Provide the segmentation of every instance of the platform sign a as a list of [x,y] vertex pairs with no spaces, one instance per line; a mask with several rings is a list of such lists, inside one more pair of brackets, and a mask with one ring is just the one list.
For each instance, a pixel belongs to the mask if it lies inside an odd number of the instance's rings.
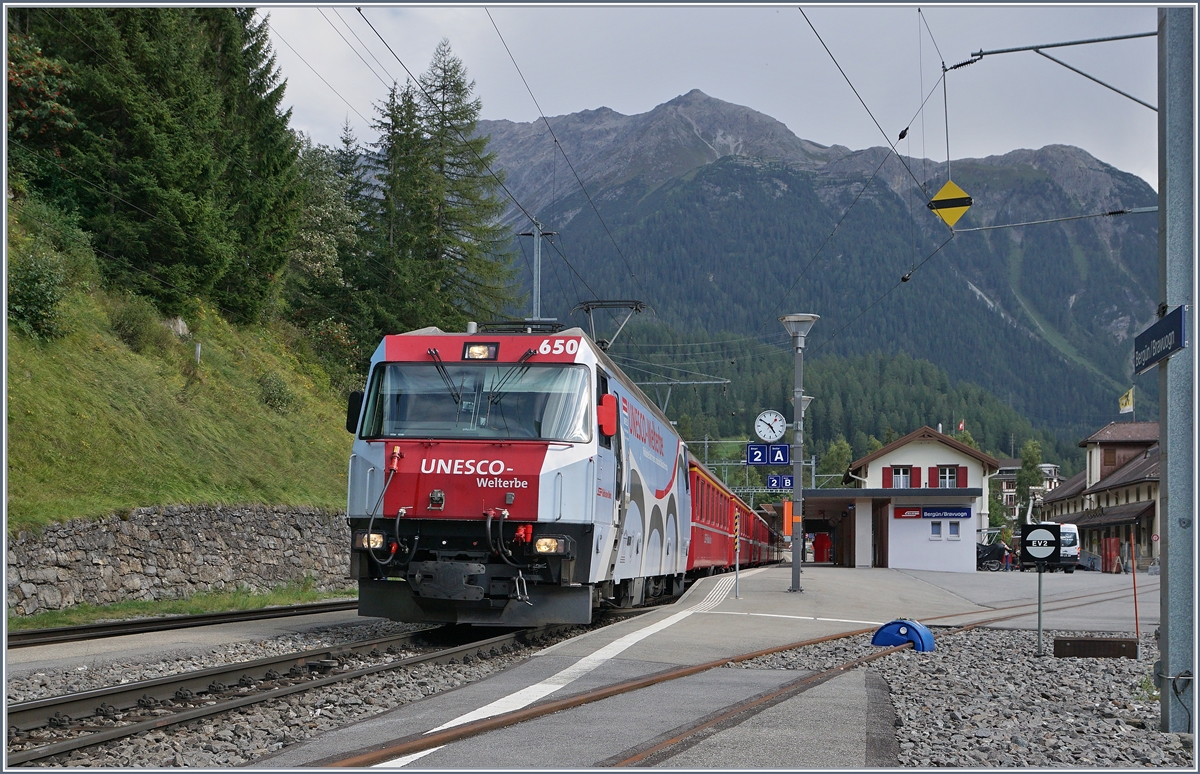
[[769,446],[769,465],[787,465],[791,464],[790,457],[790,446],[787,444],[773,444]]
[[746,465],[769,465],[768,454],[768,444],[747,444],[746,451]]

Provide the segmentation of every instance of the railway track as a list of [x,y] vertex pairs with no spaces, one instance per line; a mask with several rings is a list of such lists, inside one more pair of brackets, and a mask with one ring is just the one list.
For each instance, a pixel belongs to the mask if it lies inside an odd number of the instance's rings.
[[[311,765],[353,768],[368,767],[429,750],[541,717],[721,667],[776,653],[860,636],[875,631],[875,626],[765,649],[695,665],[686,666],[607,686],[569,697],[547,701],[435,732],[407,736],[387,745],[378,745],[358,754],[317,761]],[[832,668],[803,676],[765,694],[737,703],[686,728],[678,729],[672,737],[651,747],[633,749],[626,754],[604,762],[605,766],[623,767],[653,764],[669,756],[668,750],[718,724],[747,719],[755,713],[800,694],[856,667],[911,647],[911,642],[844,662]],[[982,626],[1031,615],[1036,609],[1036,602],[992,609],[991,613],[1018,610],[1009,614],[982,618],[936,632],[934,638],[943,638]],[[1127,598],[1132,592],[1122,591],[1079,594],[1044,605],[1047,613]],[[977,611],[925,618],[925,622],[989,614]]]
[[336,600],[334,601],[270,607],[249,610],[128,620],[64,627],[11,631],[7,635],[7,648],[16,648],[171,630],[236,622],[355,610],[358,606],[357,600]]
[[[15,765],[36,761],[170,725],[187,722],[387,670],[406,668],[424,664],[464,663],[508,652],[515,643],[532,644],[570,626],[554,626],[510,631],[501,635],[466,641],[468,627],[446,627],[377,638],[173,675],[161,678],[8,705],[8,763]],[[439,641],[434,651],[404,656],[406,651],[430,647],[430,641]],[[353,669],[348,662],[364,657],[378,662]]]

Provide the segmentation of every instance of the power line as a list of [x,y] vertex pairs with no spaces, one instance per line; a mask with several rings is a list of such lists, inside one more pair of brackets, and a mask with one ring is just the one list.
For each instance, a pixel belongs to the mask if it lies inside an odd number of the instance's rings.
[[1096,213],[1016,223],[995,225],[961,229],[956,229],[955,233],[964,233],[1044,224],[1101,217],[1110,217],[1128,214],[1158,213],[1158,206],[1148,206],[1150,207],[1128,208],[1100,213]]
[[[465,147],[469,149],[476,158],[484,167],[510,200],[530,221],[534,222],[534,218],[528,211],[516,198],[490,166],[461,133],[456,125],[450,124],[450,126],[459,137]],[[356,10],[409,76],[417,87],[431,104],[437,103],[425,89],[418,79],[399,57],[381,34],[367,18],[360,7],[356,7]]]
[[814,351],[833,340],[842,332],[882,301],[900,285],[909,281],[915,271],[919,269],[952,240],[955,234],[952,230],[951,235],[931,253],[878,298],[851,320],[836,331],[830,336],[812,347],[810,351]]
[[648,304],[650,296],[617,243],[611,231],[599,211],[573,165],[555,134],[514,57],[490,13],[485,7],[487,14],[520,76],[553,140],[556,147],[563,157],[600,222],[618,254],[629,270],[630,276],[641,291]]
[[268,19],[264,18],[263,23],[269,27],[278,39],[288,46],[304,64],[344,102],[365,122],[370,123],[370,121],[360,112],[331,84],[279,33],[277,29],[271,26]]
[[839,63],[804,12],[802,7],[798,9],[839,71],[872,120],[883,136],[888,145],[917,185],[924,190],[920,182],[909,167],[904,163],[903,158],[896,149],[889,136],[883,129]]
[[389,88],[391,84],[388,84],[370,65],[361,55],[358,51],[325,14],[323,10],[318,7],[317,10],[327,22],[362,62],[373,75],[383,84],[385,88]]
[[334,6],[331,10],[362,46],[376,63],[388,78],[394,83],[398,80],[393,76],[365,43],[357,34],[346,20],[342,17],[338,8]]
[[790,294],[806,273],[821,251],[832,238],[841,224],[851,211],[876,177],[883,165],[890,157],[885,153],[879,165],[835,224],[832,230],[814,253],[799,275],[780,298],[772,311],[755,332],[761,331],[769,319],[774,317]]

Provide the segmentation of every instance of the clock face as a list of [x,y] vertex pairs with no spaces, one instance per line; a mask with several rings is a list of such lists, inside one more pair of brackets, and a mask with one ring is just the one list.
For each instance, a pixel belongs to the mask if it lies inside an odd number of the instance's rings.
[[755,430],[760,439],[767,442],[774,442],[783,437],[787,427],[787,421],[778,411],[768,410],[759,415],[755,423]]

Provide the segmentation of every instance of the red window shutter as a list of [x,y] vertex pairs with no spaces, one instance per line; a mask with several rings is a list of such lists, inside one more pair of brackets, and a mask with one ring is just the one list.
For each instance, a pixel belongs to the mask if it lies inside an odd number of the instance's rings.
[[883,479],[883,483],[882,481],[883,488],[888,489],[893,488],[893,472],[892,467],[884,467],[882,471]]
[[917,466],[913,466],[911,469],[911,482],[910,484],[911,488],[920,488],[921,469]]
[[967,468],[964,466],[957,466],[957,479],[956,484],[958,488],[966,488],[967,484]]
[[928,467],[928,488],[937,488],[940,486],[939,477],[939,469],[935,466]]

